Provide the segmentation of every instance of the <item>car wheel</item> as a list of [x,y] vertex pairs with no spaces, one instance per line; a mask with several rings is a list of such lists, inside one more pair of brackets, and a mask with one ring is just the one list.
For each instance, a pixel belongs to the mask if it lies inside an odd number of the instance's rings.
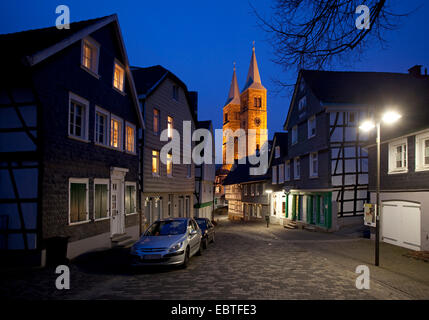
[[202,240],[203,244],[203,248],[206,249],[208,248],[208,238],[207,237]]
[[189,264],[189,259],[190,259],[189,255],[190,255],[189,251],[189,247],[187,247],[186,250],[183,265],[182,263],[182,268],[186,268]]
[[201,256],[203,252],[203,240],[201,240],[200,243],[199,249],[196,254],[199,256]]

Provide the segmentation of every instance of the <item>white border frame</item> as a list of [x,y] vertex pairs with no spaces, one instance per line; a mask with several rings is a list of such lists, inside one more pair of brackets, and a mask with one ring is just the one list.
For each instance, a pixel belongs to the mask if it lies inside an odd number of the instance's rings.
[[[109,137],[110,135],[109,143],[109,147],[114,150],[122,151],[125,149],[123,148],[124,142],[124,121],[122,118],[111,113],[110,116],[110,122],[109,126],[110,130]],[[112,146],[111,125],[112,118],[114,120],[120,121],[119,122],[121,123],[120,136],[118,140],[119,140],[119,146],[117,147]]]
[[[113,67],[112,84],[112,88],[122,95],[125,95],[125,68],[123,64],[116,58],[114,60]],[[123,72],[122,87],[121,89],[115,87],[115,73],[116,65],[117,65],[121,68]]]
[[[82,69],[86,71],[98,79],[100,78],[99,71],[99,61],[100,45],[97,41],[92,38],[88,36],[81,40],[81,65]],[[84,43],[86,42],[96,50],[96,65],[95,70],[92,70],[86,67],[83,62],[84,56]]]
[[[89,101],[78,95],[72,92],[69,92],[68,111],[68,118],[67,129],[68,137],[83,142],[90,142],[88,133],[89,127]],[[83,130],[84,132],[84,137],[79,137],[72,134],[71,135],[70,128],[70,110],[72,101],[76,102],[76,103],[84,105],[85,109],[84,112],[85,114],[84,123],[85,121]]]
[[[125,142],[125,146],[124,151],[129,154],[136,155],[137,153],[137,142],[136,144],[137,136],[137,132],[136,125],[133,124],[133,123],[126,121],[125,120],[124,134]],[[134,151],[128,151],[127,149],[128,139],[127,130],[127,126],[133,128],[134,132]]]
[[[94,143],[99,146],[108,147],[110,147],[110,113],[108,110],[104,109],[97,105],[95,105],[94,118]],[[106,143],[104,144],[97,142],[96,138],[97,134],[96,121],[96,117],[97,113],[100,113],[106,116],[106,131],[107,131],[105,136],[106,140]]]
[[[317,132],[317,128],[316,115],[312,115],[314,116],[309,117],[307,121],[307,134],[308,139],[310,139],[316,136]],[[313,134],[311,134],[310,125],[311,121],[314,121],[314,125],[315,133]]]
[[[408,139],[406,138],[402,138],[391,142],[388,145],[388,174],[396,174],[407,173],[408,171],[409,164],[408,153],[409,152]],[[393,149],[400,145],[404,145],[405,143],[406,149],[405,159],[406,161],[406,167],[402,168],[399,169],[395,168],[394,163],[392,163],[392,153]]]
[[425,165],[424,162],[424,152],[423,148],[424,146],[420,143],[424,140],[425,140],[429,139],[429,131],[426,131],[415,136],[415,171],[418,172],[425,171],[429,171],[429,165]]
[[[69,178],[68,185],[68,225],[70,226],[83,224],[87,223],[91,221],[89,218],[89,178]],[[86,219],[85,221],[71,222],[70,210],[71,196],[70,192],[71,190],[71,185],[72,183],[79,184],[86,184],[86,208],[87,210],[86,215]]]

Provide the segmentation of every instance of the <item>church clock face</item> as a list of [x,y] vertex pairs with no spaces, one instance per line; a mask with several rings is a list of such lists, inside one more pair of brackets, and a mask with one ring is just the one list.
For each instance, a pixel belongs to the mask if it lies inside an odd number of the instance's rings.
[[260,126],[261,122],[260,118],[256,117],[254,120],[255,125],[258,127]]

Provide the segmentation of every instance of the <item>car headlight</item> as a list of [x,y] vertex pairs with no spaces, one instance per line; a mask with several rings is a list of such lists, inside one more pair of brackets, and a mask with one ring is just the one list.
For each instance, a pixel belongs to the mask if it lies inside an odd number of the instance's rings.
[[173,252],[177,251],[182,247],[183,243],[184,242],[179,242],[181,243],[177,243],[170,248],[169,251],[169,252]]

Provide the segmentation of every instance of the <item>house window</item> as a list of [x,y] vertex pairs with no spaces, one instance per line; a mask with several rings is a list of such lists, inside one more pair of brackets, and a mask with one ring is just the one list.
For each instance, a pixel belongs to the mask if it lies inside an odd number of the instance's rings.
[[153,111],[153,133],[156,135],[160,134],[159,133],[159,129],[160,115],[160,111],[158,109],[154,108]]
[[284,165],[283,163],[279,165],[279,183],[283,183],[284,181]]
[[316,152],[310,154],[310,177],[317,177],[318,175],[318,153]]
[[317,117],[313,116],[312,117],[308,119],[308,137],[309,139],[315,136],[316,134],[316,118]]
[[168,216],[171,216],[172,214],[172,209],[173,199],[174,195],[173,194],[169,194],[168,197],[168,202],[167,206]]
[[255,192],[255,185],[253,184],[250,185],[251,191],[251,195],[254,196]]
[[83,40],[82,41],[82,59],[81,63],[84,68],[92,73],[96,75],[98,74],[98,64],[99,50],[99,46],[94,40],[87,38]]
[[125,189],[125,213],[128,214],[132,214],[137,213],[136,206],[136,183],[132,182],[126,182]]
[[289,181],[291,176],[290,174],[291,172],[290,164],[290,160],[288,160],[287,162],[286,160],[285,169],[285,181]]
[[111,117],[110,130],[110,146],[116,149],[122,150],[122,120],[112,115]]
[[176,100],[177,102],[179,99],[179,87],[175,85],[173,85],[172,90],[172,98]]
[[136,131],[135,126],[129,123],[126,123],[126,130],[125,128],[126,136],[126,142],[125,140],[126,146],[126,151],[131,153],[135,153],[136,152],[135,141],[135,137]]
[[117,62],[115,62],[114,67],[114,71],[113,84],[114,88],[115,88],[122,92],[124,91],[124,68]]
[[272,169],[272,184],[277,184],[277,166],[273,166]]
[[292,129],[292,145],[297,143],[298,141],[298,127],[296,124]]
[[159,151],[153,150],[152,150],[152,173],[156,175],[159,175]]
[[396,173],[405,172],[408,170],[407,167],[407,139],[406,138],[389,143],[389,173]]
[[172,175],[173,167],[172,158],[172,154],[170,153],[167,154],[166,164],[167,176],[171,177]]
[[71,224],[85,222],[89,221],[88,210],[88,179],[69,179],[69,223]]
[[299,101],[298,105],[299,111],[301,111],[305,108],[307,100],[306,102],[306,96],[303,96]]
[[297,156],[294,160],[294,179],[296,180],[300,179],[300,158],[298,157]]
[[95,122],[95,142],[98,144],[104,145],[108,145],[108,135],[109,129],[108,131],[109,120],[108,122],[109,117],[109,113],[105,111],[98,107],[96,107]]
[[94,219],[97,220],[104,219],[109,217],[109,202],[108,189],[109,181],[100,179],[94,179]]
[[69,136],[82,139],[84,140],[88,140],[88,125],[87,127],[88,120],[88,116],[89,102],[86,100],[74,94],[70,93],[69,100]]
[[263,106],[262,105],[261,101],[262,101],[261,97],[255,97],[254,100],[254,106],[259,108]]
[[187,178],[191,178],[192,174],[192,168],[191,164],[187,164]]
[[224,118],[224,123],[228,122],[228,113],[225,113]]
[[169,116],[168,117],[167,123],[168,137],[170,139],[172,139],[173,135],[173,118]]
[[429,132],[427,132],[416,136],[416,171],[429,170]]
[[275,149],[275,158],[279,158],[280,156],[280,146],[276,146]]

